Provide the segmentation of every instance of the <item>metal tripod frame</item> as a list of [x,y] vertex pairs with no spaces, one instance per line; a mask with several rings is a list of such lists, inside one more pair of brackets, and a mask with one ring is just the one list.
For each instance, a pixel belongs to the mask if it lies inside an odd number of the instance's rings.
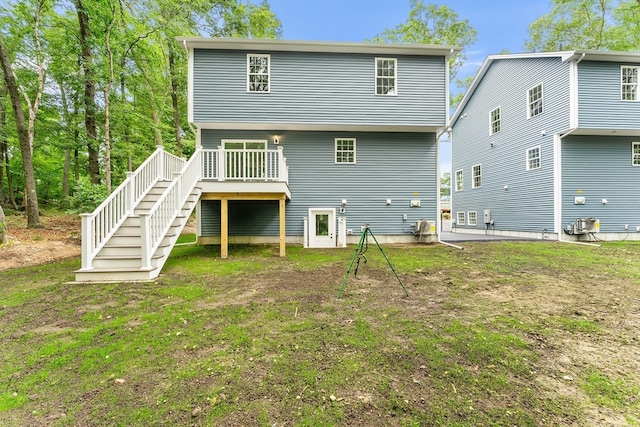
[[372,231],[370,229],[368,223],[365,223],[360,239],[343,280],[337,296],[339,299],[355,261],[356,265],[354,273],[354,277],[356,277],[361,259],[364,259],[364,263],[367,264],[367,259],[365,255],[368,249],[368,240],[367,236],[370,235],[373,239],[384,258],[391,269],[403,290],[406,297],[409,297],[408,293],[406,289],[393,266],[380,245]]

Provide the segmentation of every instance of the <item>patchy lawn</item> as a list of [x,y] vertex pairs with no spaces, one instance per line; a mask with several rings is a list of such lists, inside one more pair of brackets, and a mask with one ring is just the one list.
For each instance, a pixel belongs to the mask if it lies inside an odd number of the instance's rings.
[[147,425],[302,426],[330,425],[451,426],[511,425],[640,426],[640,242],[606,243],[601,248],[546,242],[491,242],[465,244],[464,251],[438,245],[414,246],[388,246],[384,248],[409,293],[408,299],[375,245],[369,247],[368,262],[360,264],[357,278],[349,276],[340,300],[336,297],[354,249],[312,250],[288,246],[288,256],[281,260],[272,246],[231,246],[229,260],[218,259],[219,247],[177,247],[156,283],[71,285],[79,259],[0,272],[0,425]]

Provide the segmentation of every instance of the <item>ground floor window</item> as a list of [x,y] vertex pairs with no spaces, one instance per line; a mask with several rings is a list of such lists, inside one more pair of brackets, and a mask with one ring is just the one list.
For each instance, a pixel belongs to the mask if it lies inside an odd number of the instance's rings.
[[534,147],[527,150],[527,170],[537,169],[541,167],[540,158],[540,146],[536,146],[538,147]]
[[458,212],[457,213],[456,224],[459,225],[465,225],[465,213],[464,211],[460,211]]
[[335,138],[335,164],[356,164],[356,139],[352,138]]
[[477,225],[477,212],[475,211],[469,211],[468,214],[468,225]]
[[632,145],[632,164],[635,166],[640,166],[640,142],[633,142]]

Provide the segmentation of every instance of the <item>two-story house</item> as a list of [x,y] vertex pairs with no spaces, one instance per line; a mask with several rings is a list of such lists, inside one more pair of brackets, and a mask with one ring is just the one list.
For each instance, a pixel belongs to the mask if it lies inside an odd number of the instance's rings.
[[554,238],[562,240],[625,239],[640,239],[640,53],[589,51],[493,55],[486,59],[452,118],[452,213],[455,230],[467,233],[486,233],[535,238]]
[[[123,235],[117,229],[129,224],[128,235],[138,235],[126,244],[142,246],[142,278],[156,277],[170,251],[184,218],[196,209],[198,243],[221,245],[221,257],[227,257],[230,243],[279,243],[282,257],[287,243],[300,244],[306,247],[338,247],[357,241],[366,223],[382,243],[415,241],[416,221],[429,220],[431,227],[420,227],[421,240],[436,240],[439,211],[438,137],[449,125],[448,61],[460,48],[449,46],[404,45],[240,39],[182,38],[178,40],[188,52],[188,118],[196,131],[196,153],[184,165],[165,153],[154,163],[158,177],[137,185],[133,176],[128,178],[129,194],[123,202],[108,202],[121,206],[124,219],[115,221],[96,213],[86,216],[83,231],[83,268],[76,274],[77,280],[99,280],[114,276],[92,274],[99,270],[118,269],[109,259],[125,260],[133,271],[140,266],[138,251],[105,252],[112,235]],[[152,198],[146,195],[156,182],[179,188],[172,203],[163,188]],[[164,215],[171,226],[156,223],[155,217]]]

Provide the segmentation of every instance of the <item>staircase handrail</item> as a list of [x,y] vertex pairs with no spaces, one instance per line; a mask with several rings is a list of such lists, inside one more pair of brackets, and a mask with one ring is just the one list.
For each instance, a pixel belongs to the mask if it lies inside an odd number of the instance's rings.
[[131,216],[136,205],[159,179],[168,179],[170,174],[182,168],[186,160],[164,151],[162,146],[157,146],[156,150],[133,172],[128,172],[125,180],[107,198],[102,204],[91,213],[84,213],[80,215],[82,219],[82,270],[91,269],[94,258],[127,217]]
[[149,211],[140,215],[142,260],[141,269],[150,269],[152,256],[156,252],[167,232],[175,220],[192,191],[201,178],[201,162],[202,148],[198,148],[179,173],[175,171],[172,182],[163,194]]

